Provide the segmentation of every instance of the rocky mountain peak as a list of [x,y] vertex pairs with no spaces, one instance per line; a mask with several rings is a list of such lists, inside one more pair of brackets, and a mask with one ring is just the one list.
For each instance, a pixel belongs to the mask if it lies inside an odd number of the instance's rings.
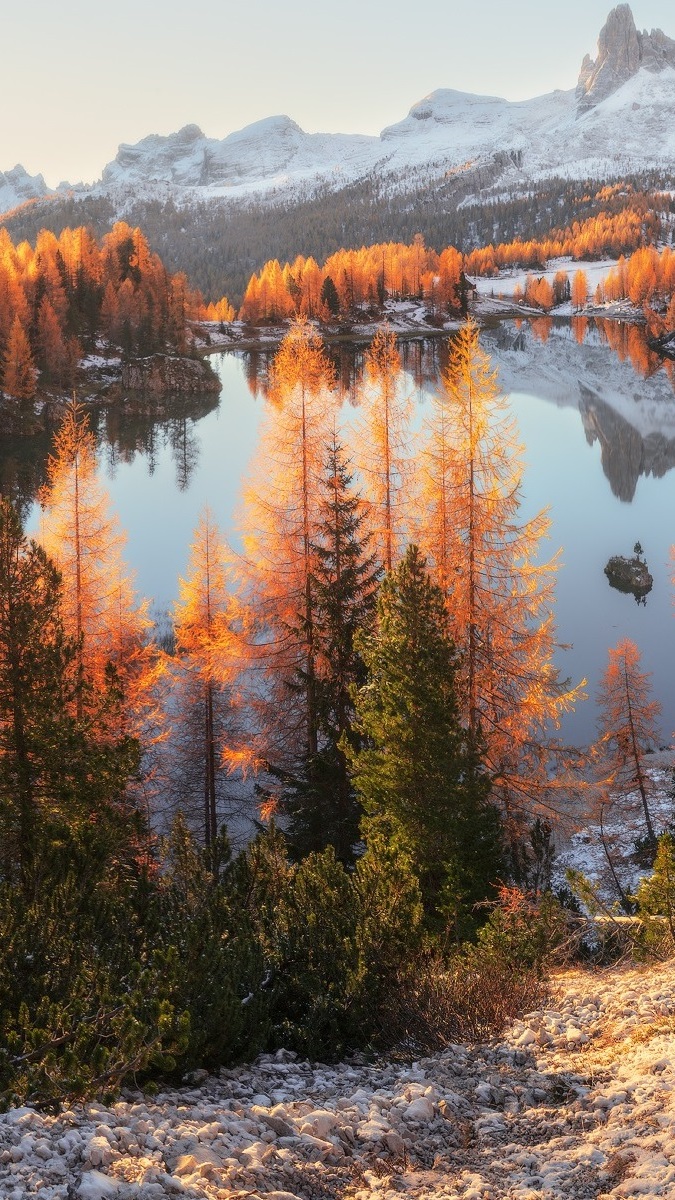
[[588,54],[583,60],[576,91],[578,112],[582,113],[595,106],[614,92],[644,67],[652,71],[658,71],[667,66],[675,67],[675,42],[659,30],[639,32],[636,28],[630,4],[620,4],[611,11],[598,39],[597,58],[593,61]]

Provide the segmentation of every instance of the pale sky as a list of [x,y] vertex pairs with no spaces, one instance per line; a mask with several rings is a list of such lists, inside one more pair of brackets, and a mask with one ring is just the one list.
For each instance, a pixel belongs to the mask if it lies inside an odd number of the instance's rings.
[[[597,36],[612,6],[611,0],[424,0],[240,0],[117,0],[106,6],[91,0],[31,0],[31,4],[5,4],[2,19],[4,51],[0,82],[0,171],[20,163],[32,174],[42,173],[52,187],[61,180],[93,182],[122,142],[133,143],[151,133],[168,134],[189,123],[197,123],[207,135],[219,138],[265,116],[285,113],[309,132],[379,133],[382,128],[403,119],[414,102],[441,87],[521,99],[575,86],[584,53],[595,57]],[[631,6],[638,29],[658,27],[675,39],[675,10],[671,0],[634,0]]]

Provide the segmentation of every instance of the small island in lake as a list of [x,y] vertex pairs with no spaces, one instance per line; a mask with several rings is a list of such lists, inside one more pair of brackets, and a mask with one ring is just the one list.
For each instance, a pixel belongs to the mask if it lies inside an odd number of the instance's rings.
[[615,556],[611,557],[603,570],[607,576],[610,586],[624,593],[631,593],[639,600],[645,597],[651,591],[653,584],[653,578],[642,555],[642,548],[639,542],[634,546],[634,557]]

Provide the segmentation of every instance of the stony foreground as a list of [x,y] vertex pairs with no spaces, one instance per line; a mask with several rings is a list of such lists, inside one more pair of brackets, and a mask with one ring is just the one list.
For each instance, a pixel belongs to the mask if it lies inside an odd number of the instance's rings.
[[311,1066],[284,1052],[205,1080],[201,1086],[152,1097],[132,1096],[109,1107],[92,1105],[49,1116],[22,1107],[0,1117],[0,1196],[9,1198],[155,1200],[165,1197],[331,1200],[342,1196],[360,1200],[386,1200],[391,1197],[544,1200],[639,1196],[675,1196],[675,963],[659,967],[567,972],[556,979],[550,1006],[516,1023],[499,1044],[450,1047],[441,1055],[410,1064]]

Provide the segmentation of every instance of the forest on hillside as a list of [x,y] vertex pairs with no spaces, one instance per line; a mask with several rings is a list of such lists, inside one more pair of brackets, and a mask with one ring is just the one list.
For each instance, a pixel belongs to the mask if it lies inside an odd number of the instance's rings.
[[[128,358],[169,351],[184,355],[195,348],[196,326],[203,321],[223,325],[237,317],[250,325],[279,324],[299,316],[324,322],[339,322],[344,329],[360,317],[378,318],[388,300],[412,299],[423,303],[428,324],[442,326],[448,317],[467,314],[472,276],[497,277],[502,270],[527,269],[527,285],[512,298],[546,312],[570,298],[577,312],[591,299],[584,271],[559,270],[552,282],[542,274],[549,260],[612,257],[617,263],[591,297],[597,305],[624,299],[643,309],[653,336],[673,328],[672,298],[675,275],[670,245],[662,245],[663,222],[646,196],[624,185],[603,188],[594,198],[604,206],[593,216],[535,239],[490,243],[464,253],[451,244],[436,252],[418,232],[410,242],[381,242],[350,250],[342,246],[320,263],[312,256],[299,255],[292,261],[269,260],[248,278],[238,315],[226,295],[207,304],[182,274],[170,274],[140,229],[118,221],[99,242],[88,227],[64,228],[58,236],[43,228],[31,242],[13,243],[6,229],[0,230],[0,382],[5,395],[21,402],[33,399],[39,386],[67,390],[76,385],[80,363],[86,354]],[[650,198],[663,213],[666,197]]]
[[[659,220],[670,213],[670,199],[658,199],[668,192],[669,180],[651,173],[614,181],[599,189],[597,181],[547,180],[511,196],[486,190],[491,180],[471,172],[460,184],[456,177],[431,181],[422,177],[402,193],[399,181],[386,176],[357,182],[338,192],[320,192],[289,205],[286,195],[263,202],[222,202],[211,200],[183,206],[169,200],[125,198],[123,212],[126,223],[142,228],[152,250],[160,255],[169,272],[182,272],[210,303],[225,295],[238,308],[249,280],[269,260],[293,262],[299,254],[320,261],[341,249],[356,250],[377,242],[411,242],[417,233],[438,253],[450,245],[464,253],[493,244],[546,239],[552,230],[567,229],[604,211],[615,216],[627,208],[653,212]],[[99,239],[110,231],[120,212],[107,197],[78,197],[74,195],[27,204],[2,218],[12,239],[34,241],[42,227],[59,235],[66,228],[87,225]]]

